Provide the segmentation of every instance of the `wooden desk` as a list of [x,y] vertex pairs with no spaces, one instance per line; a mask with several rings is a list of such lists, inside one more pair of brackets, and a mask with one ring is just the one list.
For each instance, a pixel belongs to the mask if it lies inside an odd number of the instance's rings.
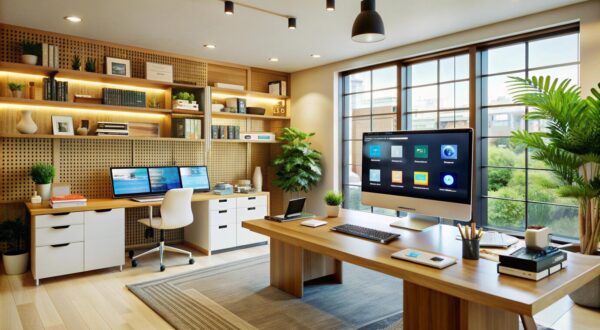
[[[243,227],[271,237],[271,285],[302,298],[305,275],[320,272],[313,269],[320,264],[327,269],[322,275],[332,275],[341,283],[341,262],[347,262],[404,279],[404,329],[518,329],[519,315],[526,329],[537,329],[532,315],[600,275],[600,262],[596,259],[569,253],[566,269],[538,282],[498,274],[495,261],[483,260],[462,260],[462,243],[456,239],[457,231],[455,227],[440,225],[423,232],[414,232],[390,227],[393,218],[353,211],[343,211],[341,218],[329,219],[327,225],[316,228],[301,226],[299,221],[284,223],[262,220],[244,222]],[[405,248],[413,248],[458,258],[457,264],[441,270],[391,258],[392,253]],[[343,223],[350,223],[382,230],[400,233],[402,238],[387,245],[333,232],[328,229]],[[315,254],[322,256],[322,260],[313,263]],[[332,258],[333,264],[329,263],[326,258]]]

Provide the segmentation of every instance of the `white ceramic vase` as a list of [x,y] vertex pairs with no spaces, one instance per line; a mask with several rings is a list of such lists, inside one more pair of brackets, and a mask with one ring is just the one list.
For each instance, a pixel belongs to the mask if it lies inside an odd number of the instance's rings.
[[260,167],[256,167],[253,174],[253,183],[254,187],[257,192],[261,192],[262,191],[263,179],[261,169]]
[[3,260],[4,268],[7,275],[13,275],[22,274],[26,272],[28,268],[29,254],[30,253],[26,252],[21,254],[15,255],[9,255],[3,254],[2,258]]
[[51,197],[51,192],[52,184],[50,183],[46,184],[36,184],[36,191],[39,196],[41,196],[42,200],[49,200]]
[[326,205],[327,217],[332,218],[340,217],[339,216],[340,210],[340,206],[338,205]]
[[33,134],[37,132],[38,128],[32,118],[32,112],[29,110],[23,110],[21,113],[21,119],[17,125],[16,127],[17,131],[23,134]]
[[28,54],[24,54],[23,56],[22,54],[22,62],[25,64],[36,65],[37,63],[38,57],[35,55]]

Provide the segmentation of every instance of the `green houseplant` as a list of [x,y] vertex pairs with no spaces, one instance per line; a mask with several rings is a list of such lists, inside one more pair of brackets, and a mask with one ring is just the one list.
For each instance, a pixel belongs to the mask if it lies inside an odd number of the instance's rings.
[[72,70],[80,71],[82,67],[81,63],[81,59],[79,55],[75,54],[71,62],[71,66]]
[[277,139],[285,144],[281,145],[282,153],[275,159],[273,163],[276,167],[276,178],[273,182],[276,186],[287,192],[296,193],[301,191],[307,192],[320,181],[322,173],[321,170],[321,153],[311,148],[311,143],[307,140],[315,134],[313,133],[306,133],[294,128],[284,128],[281,135]]
[[9,89],[11,92],[13,97],[20,98],[22,97],[23,89],[25,86],[24,84],[9,82],[8,85]]
[[37,163],[32,166],[30,174],[33,180],[36,185],[36,189],[37,193],[41,196],[43,200],[48,200],[51,196],[51,185],[56,173],[53,165],[44,163]]
[[339,215],[340,210],[340,206],[343,202],[344,198],[342,193],[340,193],[333,191],[329,191],[324,195],[324,200],[327,206],[327,216],[330,217],[338,217]]
[[9,248],[4,252],[2,257],[5,271],[8,275],[21,274],[27,271],[29,255],[25,245],[27,237],[28,227],[21,219],[9,220],[0,222],[0,241],[6,242]]
[[[528,79],[511,77],[509,84],[514,101],[528,106],[530,110],[525,117],[530,120],[539,120],[547,122],[547,130],[535,132],[523,130],[513,132],[512,141],[519,145],[526,146],[532,150],[532,158],[543,162],[554,172],[561,182],[558,192],[561,196],[576,198],[579,206],[579,253],[586,255],[598,255],[598,245],[600,238],[600,92],[596,89],[591,90],[592,95],[584,99],[580,94],[580,88],[567,79],[562,81],[541,76]],[[570,297],[577,303],[592,307],[600,307],[600,297],[586,297],[587,292],[598,292],[585,287],[573,293]],[[600,290],[600,276],[587,285],[596,285]]]
[[26,64],[36,65],[38,61],[38,56],[40,52],[40,44],[38,43],[27,40],[24,40],[19,43],[19,47],[22,53],[22,62]]
[[96,59],[94,58],[88,57],[85,64],[85,71],[95,73],[96,71]]

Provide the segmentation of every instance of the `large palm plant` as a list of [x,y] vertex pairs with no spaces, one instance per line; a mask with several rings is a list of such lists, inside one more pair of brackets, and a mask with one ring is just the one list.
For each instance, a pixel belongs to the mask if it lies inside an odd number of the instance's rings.
[[526,119],[546,121],[547,129],[542,132],[531,132],[523,130],[513,132],[512,140],[518,144],[524,145],[532,149],[532,157],[543,162],[552,169],[563,183],[559,190],[561,196],[577,198],[579,205],[579,232],[581,254],[596,254],[600,237],[600,178],[599,174],[600,164],[600,93],[595,88],[591,90],[592,95],[585,99],[580,96],[580,88],[567,79],[562,81],[541,76],[526,79],[517,77],[510,77],[509,85],[514,101],[523,104],[531,109],[526,115]]

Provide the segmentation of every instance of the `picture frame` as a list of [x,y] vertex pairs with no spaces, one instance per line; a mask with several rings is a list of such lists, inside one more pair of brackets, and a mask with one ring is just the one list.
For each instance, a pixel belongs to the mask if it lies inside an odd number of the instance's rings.
[[146,79],[149,80],[166,82],[171,83],[173,82],[173,65],[155,63],[151,62],[146,62]]
[[125,77],[131,77],[131,67],[130,60],[126,59],[122,59],[110,57],[106,57],[106,74],[109,75]]
[[52,120],[53,134],[56,135],[74,135],[73,120],[71,116],[56,116],[52,115]]

